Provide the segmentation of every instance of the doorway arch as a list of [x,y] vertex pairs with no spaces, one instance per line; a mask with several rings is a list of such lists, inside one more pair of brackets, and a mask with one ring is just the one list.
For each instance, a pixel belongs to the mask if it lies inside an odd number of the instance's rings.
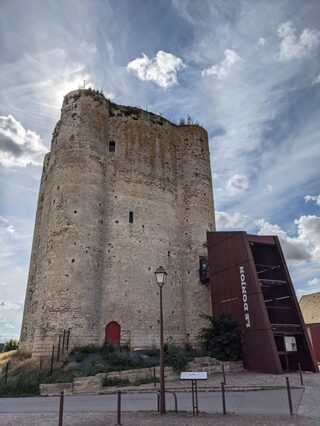
[[119,346],[120,344],[121,327],[120,326],[116,321],[111,321],[106,325],[105,332],[105,343],[114,345]]

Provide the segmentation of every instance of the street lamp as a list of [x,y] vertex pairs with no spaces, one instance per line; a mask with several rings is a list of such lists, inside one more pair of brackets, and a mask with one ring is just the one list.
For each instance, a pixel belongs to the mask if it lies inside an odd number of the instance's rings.
[[156,280],[160,290],[160,415],[165,414],[166,411],[165,406],[165,390],[164,369],[164,359],[163,336],[163,318],[162,295],[162,288],[166,282],[166,278],[167,274],[164,268],[161,265],[155,272]]

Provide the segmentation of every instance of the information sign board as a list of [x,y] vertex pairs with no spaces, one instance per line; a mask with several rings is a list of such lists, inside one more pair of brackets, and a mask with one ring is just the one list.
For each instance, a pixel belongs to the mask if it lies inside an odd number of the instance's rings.
[[180,379],[183,380],[207,380],[207,372],[181,372]]

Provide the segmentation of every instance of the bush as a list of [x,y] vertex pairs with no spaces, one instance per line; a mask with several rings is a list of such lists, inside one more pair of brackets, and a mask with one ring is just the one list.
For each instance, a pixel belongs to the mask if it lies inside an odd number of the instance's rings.
[[134,386],[138,386],[143,384],[147,384],[154,383],[154,380],[157,384],[160,380],[157,376],[156,378],[150,377],[143,377],[145,378],[137,379],[132,383]]
[[166,365],[168,365],[172,367],[174,371],[178,373],[184,370],[185,370],[186,364],[187,364],[187,360],[183,349],[172,344],[168,344],[170,345],[165,345],[164,361]]
[[202,329],[200,337],[203,347],[209,355],[221,361],[234,361],[242,359],[241,336],[239,331],[237,322],[232,320],[231,316],[223,314],[219,317],[215,319],[215,318],[208,316],[203,316],[201,317],[207,319],[210,323],[209,327]]
[[159,357],[159,353],[160,353],[159,349],[153,348],[149,349],[148,349],[144,351],[144,354],[150,357]]
[[70,352],[70,355],[75,355],[80,354],[87,355],[92,353],[101,352],[102,348],[98,346],[90,345],[86,345],[88,346],[76,347]]
[[145,364],[141,359],[133,360],[130,358],[130,354],[126,353],[112,352],[111,353],[107,355],[106,360],[110,363],[111,367],[113,367],[117,370],[121,370],[133,368],[141,368],[145,367]]
[[38,375],[33,375],[21,373],[14,376],[8,375],[6,386],[2,377],[1,376],[0,393],[1,396],[22,396],[39,395],[39,390]]
[[90,365],[85,372],[86,376],[93,376],[100,373],[105,373],[107,370],[103,365],[99,364],[95,365]]
[[130,384],[130,381],[126,378],[112,378],[106,377],[102,380],[102,384],[104,387],[121,386],[126,386]]
[[78,375],[73,371],[69,371],[57,370],[58,371],[53,371],[53,373],[51,376],[49,372],[45,372],[41,374],[41,383],[72,383],[74,378]]
[[11,339],[7,341],[4,344],[3,352],[7,352],[18,349],[19,342],[15,339]]

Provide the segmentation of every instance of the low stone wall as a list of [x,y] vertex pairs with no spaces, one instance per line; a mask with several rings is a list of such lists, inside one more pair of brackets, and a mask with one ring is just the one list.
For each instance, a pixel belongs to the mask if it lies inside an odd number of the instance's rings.
[[100,373],[94,376],[82,377],[81,377],[74,379],[73,384],[73,393],[74,395],[83,394],[97,394],[101,391],[102,387],[102,382],[103,378],[107,375],[104,373]]
[[61,394],[59,393],[63,390],[65,395],[73,395],[73,383],[53,383],[51,384],[40,384],[40,395],[43,396],[56,396]]
[[[61,391],[65,391],[65,395],[94,394],[98,394],[105,388],[101,385],[104,377],[112,378],[127,379],[130,383],[134,383],[137,380],[148,378],[152,379],[154,368],[157,379],[160,377],[160,366],[156,367],[152,367],[128,370],[106,373],[100,373],[94,376],[82,377],[74,379],[73,383],[65,383],[43,384],[40,385],[40,392],[41,396],[50,396],[59,395]],[[209,374],[218,373],[222,371],[222,364],[223,364],[226,372],[239,372],[244,371],[243,364],[241,361],[233,362],[222,362],[210,357],[197,358],[188,364],[187,371],[205,371]],[[165,367],[165,381],[179,380],[179,376],[173,371],[172,367]]]
[[[65,395],[93,394],[97,394],[103,390],[102,382],[104,377],[127,379],[132,383],[140,379],[148,378],[153,379],[153,367],[148,368],[135,369],[106,373],[100,373],[94,376],[80,377],[74,379],[73,383],[64,383],[42,384],[40,386],[40,392],[41,396],[50,396],[59,395],[61,391],[65,391]],[[165,379],[168,381],[177,379],[178,375],[173,371],[172,367],[165,367]],[[160,368],[155,366],[155,374],[159,379],[160,373]]]
[[241,361],[224,361],[226,362],[219,361],[214,358],[208,357],[200,357],[195,359],[187,365],[187,371],[201,371],[206,372],[210,374],[218,373],[222,371],[222,365],[224,365],[225,372],[240,372],[244,371],[243,362]]

